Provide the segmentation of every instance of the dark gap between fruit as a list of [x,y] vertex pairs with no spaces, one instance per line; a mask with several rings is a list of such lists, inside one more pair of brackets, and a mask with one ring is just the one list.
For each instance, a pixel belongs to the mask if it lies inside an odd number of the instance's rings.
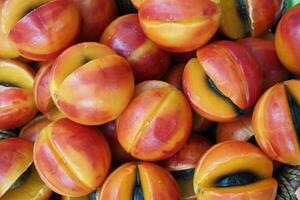
[[11,186],[10,189],[14,189],[20,187],[23,183],[27,181],[28,177],[29,178],[32,171],[31,172],[31,167],[27,167],[29,168],[24,172],[23,173]]
[[195,169],[193,168],[189,169],[188,169],[176,171],[171,171],[171,175],[176,179],[191,179],[189,178],[193,177]]

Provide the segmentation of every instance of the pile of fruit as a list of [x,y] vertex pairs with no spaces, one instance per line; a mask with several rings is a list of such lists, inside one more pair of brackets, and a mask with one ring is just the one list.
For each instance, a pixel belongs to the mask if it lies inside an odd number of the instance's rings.
[[0,200],[9,200],[180,200],[300,200],[300,0],[0,0]]

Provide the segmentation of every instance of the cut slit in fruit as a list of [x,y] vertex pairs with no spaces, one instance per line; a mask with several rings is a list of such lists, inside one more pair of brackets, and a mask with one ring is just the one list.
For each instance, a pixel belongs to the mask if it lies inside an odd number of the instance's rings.
[[133,190],[133,200],[144,200],[144,196],[142,187],[140,177],[139,170],[137,166],[136,168],[136,180]]
[[9,87],[13,87],[20,88],[14,84],[8,83],[5,82],[5,83],[0,82],[0,86]]
[[292,94],[288,87],[285,84],[285,89],[288,102],[291,115],[293,122],[293,123],[297,137],[298,137],[298,141],[300,141],[300,106],[296,99],[295,98]]
[[243,25],[243,30],[245,34],[245,36],[249,36],[251,35],[250,22],[249,18],[248,17],[247,4],[246,0],[237,0],[236,2],[236,6],[238,13],[239,16]]
[[257,175],[251,172],[237,172],[237,173],[226,175],[220,178],[215,182],[215,186],[218,187],[227,187],[240,186],[250,184],[259,181],[261,178]]
[[27,167],[29,168],[25,170],[27,171],[23,172],[23,174],[11,185],[10,189],[14,189],[20,187],[23,183],[27,181],[27,180],[30,176],[30,175],[32,172],[31,167]]
[[225,100],[229,102],[233,107],[235,111],[238,115],[241,115],[246,113],[246,110],[240,108],[232,102],[232,100],[223,94],[217,87],[214,83],[212,79],[210,77],[206,76],[207,82],[213,91]]

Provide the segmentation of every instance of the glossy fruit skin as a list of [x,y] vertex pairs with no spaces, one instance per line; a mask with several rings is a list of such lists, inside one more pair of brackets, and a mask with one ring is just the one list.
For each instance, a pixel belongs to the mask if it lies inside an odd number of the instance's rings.
[[109,24],[110,23],[117,17],[117,10],[116,5],[114,0],[88,0],[90,1],[75,0],[75,2],[79,8],[79,11],[82,18],[80,39],[84,41],[97,41],[102,33]]
[[[76,41],[80,30],[80,20],[81,20],[78,8],[73,0],[53,0],[40,6],[13,23],[8,27],[4,25],[9,33],[9,40],[22,56],[28,59],[38,61],[45,61],[53,59],[62,51]],[[14,6],[19,3],[24,4],[18,0],[10,0],[5,2],[2,14],[5,20],[14,21],[15,16],[9,12],[14,9]],[[23,12],[27,9],[31,9],[33,7],[26,7],[25,5]]]
[[129,200],[133,199],[134,189],[137,183],[137,179],[139,179],[139,187],[142,187],[142,193],[143,199],[148,200],[158,200],[162,199],[167,200],[179,200],[180,198],[179,190],[174,179],[168,171],[157,165],[149,162],[131,162],[123,165],[118,168],[113,172],[110,175],[106,180],[101,189],[100,196],[98,196],[99,200],[117,200],[121,199],[125,200]]
[[32,157],[33,153],[33,143],[24,139],[18,138],[8,138],[0,141],[0,151],[1,155],[0,160],[0,172],[1,176],[0,185],[0,198],[4,195],[18,178],[23,174],[32,163],[33,159]]
[[300,37],[298,33],[300,29],[300,21],[299,23],[300,15],[300,5],[296,5],[296,6],[289,10],[284,14],[280,20],[275,33],[275,45],[277,54],[280,60],[285,67],[291,72],[295,74],[300,75],[300,51],[298,47],[299,47],[300,41]]
[[274,41],[257,38],[246,38],[236,41],[240,44],[245,47],[248,52],[255,60],[261,69],[261,70],[263,74],[263,90],[265,90],[277,83],[288,79],[289,75],[288,71],[284,68],[280,62],[278,57],[277,56],[275,48]]
[[217,41],[197,50],[197,58],[193,58],[187,63],[183,73],[183,86],[184,92],[188,98],[194,110],[202,116],[213,121],[224,122],[234,121],[236,118],[254,105],[262,92],[262,73],[258,65],[255,61],[249,54],[244,47],[235,42],[227,41]]
[[113,21],[105,30],[101,37],[100,42],[107,45],[117,52],[120,55],[126,58],[129,62],[133,70],[136,82],[139,82],[147,80],[153,80],[160,79],[164,74],[167,70],[169,66],[171,57],[170,53],[168,53],[160,49],[150,40],[146,37],[141,28],[139,22],[137,14],[129,14],[120,17]]
[[[193,190],[193,173],[190,172],[195,169],[198,162],[204,154],[212,145],[210,141],[203,137],[195,134],[191,134],[190,137],[181,150],[180,150],[174,155],[170,158],[159,163],[165,168],[168,169],[175,179],[179,187],[181,195],[181,199],[187,200],[196,199],[196,196]],[[176,175],[178,174],[185,174],[183,175]]]
[[213,36],[219,27],[220,21],[220,0],[213,1],[211,0],[192,0],[188,1],[174,0],[147,0],[138,8],[139,19],[141,26],[147,37],[163,49],[173,52],[188,52],[196,49],[208,42]]
[[216,138],[217,142],[221,142],[229,140],[248,141],[250,138],[254,136],[254,131],[252,125],[252,114],[248,114],[238,118],[236,121],[225,123],[220,123],[217,125],[216,134]]
[[265,92],[261,97],[255,107],[253,112],[252,123],[256,141],[265,153],[273,159],[290,165],[300,165],[300,160],[299,155],[300,151],[299,134],[297,127],[297,117],[298,113],[293,110],[294,109],[290,104],[291,98],[295,100],[292,100],[299,105],[300,95],[299,97],[300,81],[298,80],[289,80],[282,83],[278,83]]
[[267,31],[276,21],[281,12],[281,5],[284,0],[253,0],[249,1],[243,0],[221,0],[220,6],[221,8],[222,17],[220,29],[223,34],[230,38],[235,39],[240,39],[249,36],[253,37],[257,37],[261,35]]
[[134,91],[134,80],[133,73],[129,64],[126,59],[120,56],[116,55],[112,49],[102,44],[94,42],[87,42],[74,45],[63,52],[55,61],[50,73],[50,91],[52,99],[59,110],[70,119],[78,123],[86,125],[100,125],[116,119],[125,108],[131,99]]
[[[205,153],[199,162],[196,168],[194,178],[194,189],[198,200],[220,200],[231,199],[242,200],[246,199],[253,200],[257,199],[274,200],[276,196],[277,186],[277,181],[272,176],[273,168],[272,161],[257,147],[249,143],[240,141],[227,141],[225,142],[219,143],[214,146]],[[237,186],[218,187],[215,182],[220,178],[238,172],[250,172],[255,174],[261,178],[256,181]]]
[[36,168],[41,178],[51,190],[65,196],[77,197],[86,195],[96,189],[104,180],[109,171],[111,160],[111,154],[109,146],[101,132],[94,127],[83,126],[67,119],[61,119],[51,123],[42,130],[35,142],[33,155]]
[[3,200],[16,200],[20,199],[25,200],[46,200],[50,199],[52,192],[45,184],[40,178],[37,172],[33,166],[31,166],[29,170],[30,170],[30,174],[29,176],[22,185],[14,189],[10,189],[9,191],[5,193],[6,194],[0,198]]
[[53,63],[54,62],[47,62],[43,64],[42,63],[35,77],[34,82],[34,97],[35,103],[39,111],[43,113],[48,119],[53,121],[54,120],[66,117],[58,110],[58,109],[55,105],[52,99],[49,87],[50,75],[51,70]]
[[[0,124],[0,129],[13,129],[21,126],[25,124],[31,120],[35,115],[37,111],[34,101],[33,94],[33,90],[34,72],[25,64],[17,61],[11,60],[0,60]],[[7,74],[11,74],[8,77]]]
[[117,131],[118,139],[123,148],[134,157],[146,161],[156,161],[165,159],[172,156],[174,154],[184,145],[191,131],[192,119],[191,109],[185,97],[179,90],[165,82],[158,81],[162,83],[157,86],[145,90],[136,96],[131,102],[125,110],[119,117],[117,121]]
[[19,134],[19,137],[26,139],[30,141],[34,142],[37,137],[44,127],[46,127],[52,121],[50,121],[44,116],[38,116],[28,123],[23,127],[22,128]]

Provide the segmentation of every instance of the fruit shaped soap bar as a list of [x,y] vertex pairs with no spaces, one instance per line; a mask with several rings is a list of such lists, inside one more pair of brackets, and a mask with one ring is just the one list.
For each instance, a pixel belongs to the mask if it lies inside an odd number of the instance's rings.
[[218,29],[220,24],[221,9],[220,6],[220,0],[191,0],[187,1],[177,0],[145,0],[140,6],[138,10],[139,19],[141,26],[147,37],[160,47],[168,51],[175,52],[186,52],[194,50],[205,44],[211,39]]
[[100,42],[107,45],[117,52],[120,55],[126,58],[129,62],[132,68],[134,73],[135,79],[138,82],[146,80],[151,80],[160,79],[164,74],[167,70],[169,66],[171,57],[170,53],[168,53],[160,49],[150,40],[146,37],[141,28],[139,22],[137,14],[129,14],[120,17],[115,20],[107,27],[102,35]]
[[277,83],[288,79],[289,75],[288,71],[283,67],[278,58],[276,52],[274,42],[273,40],[269,40],[258,38],[246,38],[244,39],[238,40],[237,42],[246,48],[246,49],[249,53],[255,60],[261,69],[261,70],[263,74],[263,89],[265,90]]
[[77,5],[79,8],[80,14],[82,18],[81,29],[81,40],[88,41],[97,41],[104,30],[108,24],[116,18],[117,14],[117,9],[116,4],[114,0],[74,0]]
[[155,164],[148,162],[131,162],[123,165],[118,168],[113,172],[109,176],[104,183],[101,189],[100,194],[96,199],[103,200],[133,200],[131,199],[138,200],[142,199],[149,200],[180,200],[180,193],[176,182],[169,172],[165,169]]
[[297,75],[300,75],[300,52],[299,48],[300,42],[300,37],[299,33],[300,27],[300,4],[287,11],[280,20],[275,33],[275,45],[277,54],[280,60],[285,67],[291,72]]
[[97,128],[81,125],[66,119],[61,119],[51,123],[43,129],[37,138],[34,145],[33,159],[37,170],[42,179],[50,189],[61,195],[75,197],[83,196],[95,190],[104,180],[109,172],[111,161],[111,155],[109,146],[101,132]]
[[275,200],[277,188],[277,181],[272,177],[273,169],[272,161],[257,147],[249,143],[240,141],[227,141],[215,145],[205,153],[199,162],[196,168],[194,178],[194,189],[197,196],[197,200],[213,200],[222,199],[227,200],[231,199],[238,200]]
[[183,85],[184,91],[195,111],[202,116],[213,121],[224,122],[234,121],[239,116],[247,112],[256,102],[262,91],[262,82],[263,80],[262,73],[258,65],[243,46],[235,42],[227,41],[218,41],[205,46],[197,51],[197,57],[190,60],[186,65],[183,75]]
[[137,90],[134,98],[125,110],[119,117],[117,121],[117,133],[118,139],[123,148],[134,157],[141,160],[152,161],[156,161],[166,159],[172,156],[184,145],[188,138],[191,130],[192,122],[192,115],[190,106],[183,93],[176,88],[165,82],[159,81],[148,81],[140,83],[145,86],[137,86]]
[[265,153],[273,159],[291,165],[300,165],[300,118],[300,80],[290,80],[275,85],[266,91],[261,97],[255,107],[253,114],[252,123],[256,140],[259,145]]
[[50,73],[50,93],[55,104],[63,114],[75,122],[86,125],[100,125],[116,119],[125,108],[131,99],[134,91],[134,79],[132,70],[126,59],[120,56],[116,55],[112,49],[102,44],[94,42],[89,42],[85,43],[80,43],[69,48],[62,53],[55,61]]
[[223,34],[230,38],[235,39],[240,39],[249,36],[256,37],[261,35],[267,31],[276,21],[281,12],[281,6],[283,0],[221,0],[220,6],[221,8],[221,24],[220,29]]
[[22,128],[20,132],[19,137],[29,140],[33,142],[34,142],[44,127],[48,125],[51,121],[50,121],[44,116],[38,116],[24,126]]
[[180,189],[181,193],[181,199],[186,200],[197,199],[193,189],[193,178],[196,165],[200,159],[204,154],[212,145],[210,141],[203,137],[192,133],[189,139],[180,151],[170,158],[166,160],[162,161],[161,165],[167,169],[168,169],[175,179]]
[[254,131],[252,127],[252,114],[248,114],[238,118],[236,121],[224,123],[220,123],[217,125],[216,134],[216,138],[217,142],[221,142],[229,140],[248,141],[252,139],[254,139]]
[[10,42],[17,49],[21,56],[31,60],[44,61],[53,59],[62,51],[74,42],[79,34],[80,30],[80,24],[81,18],[77,6],[73,0],[25,0],[7,0],[4,4],[2,10],[2,31],[7,34]]
[[49,120],[54,120],[66,117],[58,110],[53,101],[51,96],[49,87],[50,73],[53,63],[54,62],[47,62],[42,64],[41,65],[35,77],[34,82],[34,97],[35,103],[39,111],[45,115]]
[[33,94],[34,74],[30,67],[25,64],[18,61],[10,60],[0,60],[0,124],[0,129],[10,129],[17,128],[25,124],[31,120],[35,115],[37,111],[34,101]]

